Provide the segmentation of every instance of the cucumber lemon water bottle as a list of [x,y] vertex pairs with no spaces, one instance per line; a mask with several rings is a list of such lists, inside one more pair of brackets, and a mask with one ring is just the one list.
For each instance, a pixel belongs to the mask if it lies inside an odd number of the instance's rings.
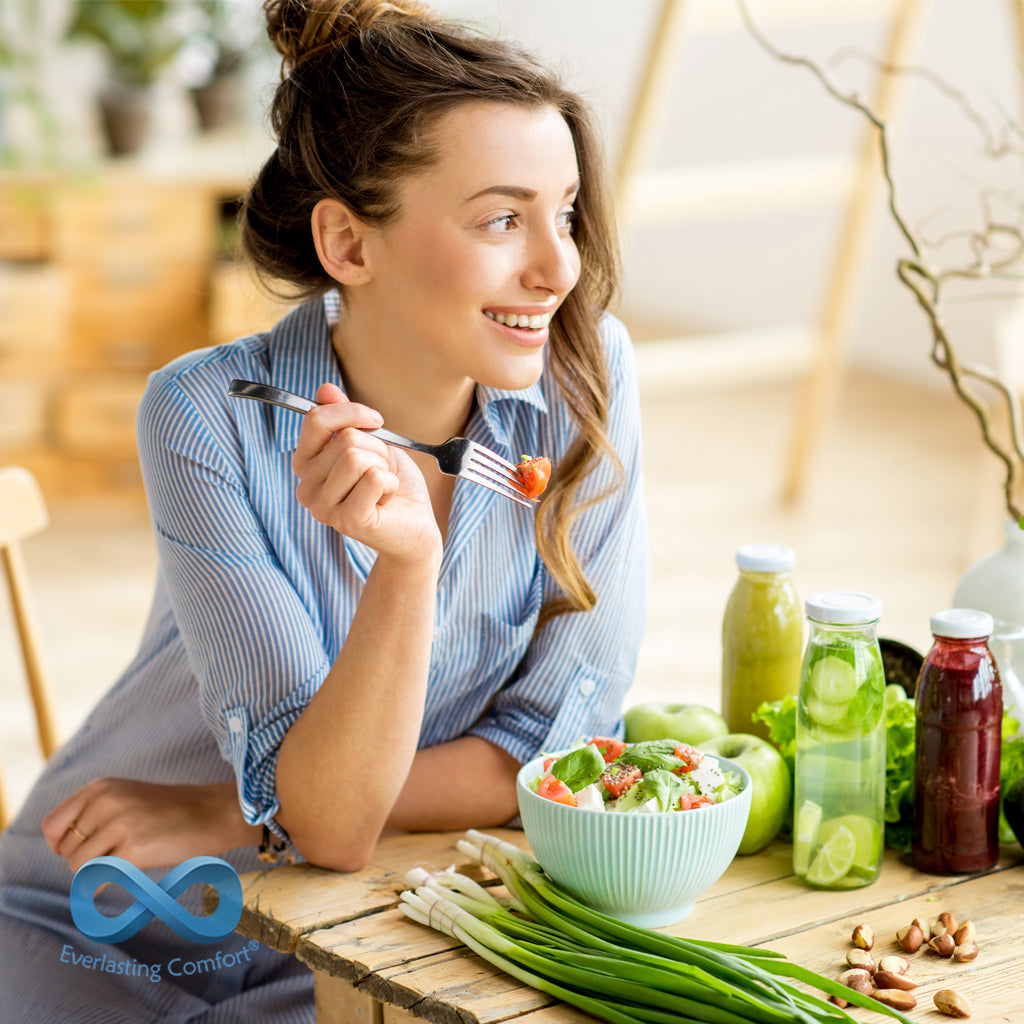
[[793,843],[794,873],[810,886],[822,889],[846,889],[871,885],[882,869],[886,735],[884,704],[885,679],[876,633],[882,602],[868,594],[829,591],[806,599],[809,634],[802,665],[797,719]]

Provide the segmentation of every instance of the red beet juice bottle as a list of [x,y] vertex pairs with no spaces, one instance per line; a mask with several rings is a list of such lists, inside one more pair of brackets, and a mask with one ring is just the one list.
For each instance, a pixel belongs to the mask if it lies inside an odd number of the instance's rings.
[[919,870],[937,874],[971,873],[992,867],[999,858],[998,834],[1001,738],[1003,708],[999,673],[987,642],[995,624],[988,613],[967,609],[950,609],[931,616],[934,643],[926,658],[917,683],[914,812],[912,861]]

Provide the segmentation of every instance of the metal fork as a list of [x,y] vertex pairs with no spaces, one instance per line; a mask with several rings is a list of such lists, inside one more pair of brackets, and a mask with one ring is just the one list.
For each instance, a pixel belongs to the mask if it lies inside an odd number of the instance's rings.
[[[463,478],[487,488],[524,506],[532,507],[537,503],[526,496],[513,465],[489,449],[463,437],[453,437],[437,446],[415,441],[381,427],[367,432],[389,444],[429,455],[436,460],[442,473]],[[234,378],[228,390],[229,395],[277,405],[303,415],[317,407],[317,403],[298,395],[270,385]]]

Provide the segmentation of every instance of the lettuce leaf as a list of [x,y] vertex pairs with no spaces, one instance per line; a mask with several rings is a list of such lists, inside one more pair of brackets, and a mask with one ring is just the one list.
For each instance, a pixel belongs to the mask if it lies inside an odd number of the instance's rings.
[[[1011,784],[1024,777],[1024,735],[1016,736],[1019,728],[1019,722],[1005,714],[1003,722],[1001,757],[1000,790],[1004,795]],[[1016,843],[1016,837],[1006,820],[1001,801],[1000,805],[999,838],[1001,843]]]

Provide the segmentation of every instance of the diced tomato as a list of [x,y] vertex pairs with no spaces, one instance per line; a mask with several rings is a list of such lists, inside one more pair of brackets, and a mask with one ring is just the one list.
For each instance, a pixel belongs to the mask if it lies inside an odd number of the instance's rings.
[[674,770],[676,774],[681,775],[689,773],[700,764],[703,759],[704,755],[696,748],[687,744],[676,744],[674,748],[674,756],[684,763]]
[[542,768],[545,773],[547,773],[550,771],[551,767],[558,759],[555,757],[549,757],[544,760]]
[[680,797],[679,806],[679,810],[686,810],[700,807],[713,805],[714,802],[707,796],[698,794],[684,794]]
[[546,799],[576,807],[576,799],[570,788],[561,780],[549,774],[542,779],[538,789],[538,795]]
[[634,784],[641,779],[643,774],[641,769],[633,765],[623,764],[607,769],[602,775],[600,781],[613,799],[619,797]]
[[625,742],[614,738],[596,737],[589,742],[596,746],[602,755],[606,763],[611,763],[622,753],[626,746]]
[[533,499],[538,498],[546,489],[551,473],[551,463],[549,458],[544,456],[531,457],[523,455],[519,464],[515,467],[519,482],[527,497]]

